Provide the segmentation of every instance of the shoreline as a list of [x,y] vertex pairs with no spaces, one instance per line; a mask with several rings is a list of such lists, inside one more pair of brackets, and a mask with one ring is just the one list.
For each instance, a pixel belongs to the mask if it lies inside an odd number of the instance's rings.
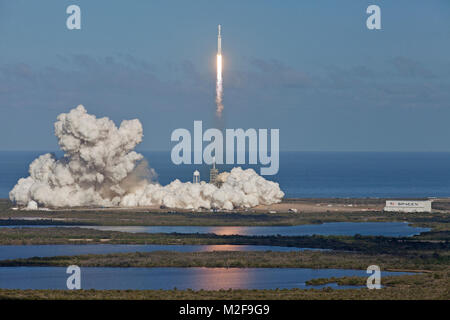
[[[433,202],[433,213],[407,213],[383,212],[383,200],[330,199],[328,203],[321,199],[299,199],[286,201],[271,207],[258,208],[252,211],[212,212],[208,211],[198,212],[183,210],[155,209],[150,210],[143,208],[133,209],[127,208],[118,210],[105,208],[101,209],[69,209],[65,210],[33,211],[12,210],[12,203],[8,200],[0,199],[0,225],[49,225],[56,226],[129,226],[207,226],[211,227],[228,226],[288,226],[320,224],[334,222],[407,222],[413,227],[420,227],[431,228],[433,232],[444,232],[449,231],[448,223],[450,219],[450,199]],[[298,208],[297,212],[289,212],[289,208]],[[274,206],[283,209],[273,210]]]
[[236,208],[231,210],[217,209],[209,209],[201,208],[196,210],[192,209],[172,208],[158,205],[129,207],[109,206],[111,207],[97,206],[67,207],[43,207],[36,210],[28,210],[23,206],[16,206],[7,198],[0,198],[0,209],[8,209],[20,212],[85,212],[92,211],[101,212],[110,211],[133,212],[174,213],[172,212],[183,213],[265,213],[268,211],[275,213],[292,213],[291,209],[295,209],[299,212],[317,212],[332,211],[343,212],[366,211],[383,211],[386,201],[393,200],[415,200],[419,201],[428,200],[432,201],[434,210],[443,211],[450,210],[450,198],[421,197],[413,198],[400,198],[396,197],[390,198],[379,198],[368,197],[364,198],[283,198],[280,202],[269,205],[260,205],[249,208]]

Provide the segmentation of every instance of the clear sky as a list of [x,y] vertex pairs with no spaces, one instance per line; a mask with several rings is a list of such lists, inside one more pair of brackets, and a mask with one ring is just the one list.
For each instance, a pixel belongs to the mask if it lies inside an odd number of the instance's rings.
[[[144,126],[144,140],[139,150],[168,150],[174,145],[170,141],[170,133],[177,128],[192,129],[194,120],[203,120],[205,128],[214,127],[215,64],[217,24],[222,24],[222,44],[224,60],[224,121],[227,128],[279,128],[281,150],[348,151],[450,151],[450,0],[417,0],[375,1],[356,0],[324,1],[310,0],[298,1],[224,0],[166,1],[48,0],[42,1],[0,0],[0,150],[57,150],[57,144],[53,132],[53,123],[57,115],[82,103],[90,113],[112,118],[118,125],[122,119],[139,118]],[[382,15],[382,30],[369,31],[366,27],[366,8],[371,4],[379,4]],[[67,30],[66,25],[66,9],[71,3],[81,6],[82,30]]]

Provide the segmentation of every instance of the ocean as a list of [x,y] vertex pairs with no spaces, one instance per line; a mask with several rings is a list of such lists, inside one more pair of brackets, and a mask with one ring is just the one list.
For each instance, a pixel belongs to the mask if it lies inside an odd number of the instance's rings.
[[[446,197],[450,196],[450,153],[438,152],[429,153],[409,152],[280,152],[280,166],[278,174],[273,176],[266,176],[267,179],[278,182],[288,198],[363,198],[367,197],[378,198],[403,198]],[[19,178],[28,176],[28,166],[38,156],[47,152],[27,151],[0,151],[0,198],[7,198],[10,191]],[[193,170],[199,170],[202,180],[209,181],[209,167],[205,165],[174,165],[170,158],[170,151],[164,152],[141,152],[149,163],[150,167],[154,168],[158,175],[158,182],[164,185],[177,178],[183,181],[191,181]],[[220,171],[229,170],[234,166],[228,165],[217,165]],[[259,166],[243,166],[243,168],[253,167],[259,174]],[[62,156],[62,152],[57,152],[56,156]]]

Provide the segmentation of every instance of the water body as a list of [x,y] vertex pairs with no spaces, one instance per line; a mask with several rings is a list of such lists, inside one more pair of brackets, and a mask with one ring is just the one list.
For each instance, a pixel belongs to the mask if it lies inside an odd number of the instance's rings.
[[407,237],[419,234],[430,230],[429,228],[411,227],[405,222],[363,222],[359,223],[347,222],[336,222],[332,223],[326,223],[314,225],[280,226],[217,226],[213,227],[209,226],[79,226],[82,228],[86,228],[109,231],[117,231],[133,233],[197,233],[206,234],[210,233],[220,235],[270,236],[276,235],[289,236],[334,235],[353,236],[357,234],[371,236],[403,237]]
[[[376,197],[399,198],[444,197],[450,196],[450,152],[280,152],[280,168],[278,174],[266,177],[277,182],[288,197],[313,198],[348,197],[353,198]],[[28,176],[28,166],[38,156],[47,152],[11,152],[1,151],[0,156],[0,198],[7,198],[8,194],[19,178]],[[158,179],[161,184],[167,184],[176,178],[182,181],[191,181],[193,171],[199,169],[203,181],[209,177],[209,167],[205,165],[175,165],[171,163],[170,150],[166,152],[142,152],[152,168],[158,173]],[[231,165],[218,165],[220,171],[230,170]],[[259,171],[258,166],[241,166],[245,168],[252,167]],[[56,152],[57,157],[63,156],[61,152]]]
[[16,259],[23,258],[40,257],[63,256],[70,256],[88,254],[105,254],[116,253],[139,252],[166,251],[189,252],[233,251],[276,251],[281,252],[294,251],[313,250],[324,251],[325,249],[302,248],[290,247],[268,246],[244,245],[124,245],[102,244],[89,244],[87,245],[0,245],[0,260]]
[[[196,290],[203,289],[208,290],[231,289],[241,289],[312,288],[304,283],[308,280],[318,278],[353,276],[368,276],[365,270],[331,269],[279,268],[112,268],[82,267],[81,272],[81,289],[119,289],[123,290],[130,289],[142,290],[149,289],[192,289]],[[1,267],[0,272],[0,288],[19,289],[66,289],[66,282],[68,275],[65,267]],[[382,272],[382,276],[408,274],[399,272]],[[344,289],[348,287],[333,286]]]
[[35,228],[64,227],[75,227],[107,231],[115,231],[133,233],[171,233],[190,234],[194,233],[205,234],[230,235],[261,236],[274,236],[278,235],[285,236],[335,235],[352,236],[357,234],[369,236],[404,237],[408,237],[432,230],[430,228],[412,227],[406,222],[334,222],[314,225],[276,226],[79,226],[33,225],[12,225],[0,226],[0,228]]

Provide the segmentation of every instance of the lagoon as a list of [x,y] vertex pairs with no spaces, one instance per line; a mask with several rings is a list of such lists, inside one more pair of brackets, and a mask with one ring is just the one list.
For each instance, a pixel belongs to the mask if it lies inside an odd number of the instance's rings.
[[303,236],[320,235],[327,236],[332,235],[349,236],[353,236],[357,234],[368,236],[407,237],[413,236],[430,230],[429,228],[411,227],[407,222],[333,222],[328,223],[309,225],[283,226],[80,226],[78,227],[109,231],[115,231],[135,233],[197,233],[206,234],[229,235],[262,236],[274,236],[278,235],[285,236]]
[[[276,268],[120,268],[82,267],[81,272],[81,289],[122,290],[132,289],[136,290],[179,289],[208,290],[233,289],[270,289],[313,288],[306,285],[306,281],[317,278],[341,277],[346,276],[368,276],[365,270],[337,269]],[[65,267],[0,267],[0,288],[15,289],[67,289],[66,284],[68,276]],[[382,276],[407,274],[400,272],[382,272]],[[325,285],[336,288],[356,288],[351,286]],[[319,288],[324,286],[313,286]]]

